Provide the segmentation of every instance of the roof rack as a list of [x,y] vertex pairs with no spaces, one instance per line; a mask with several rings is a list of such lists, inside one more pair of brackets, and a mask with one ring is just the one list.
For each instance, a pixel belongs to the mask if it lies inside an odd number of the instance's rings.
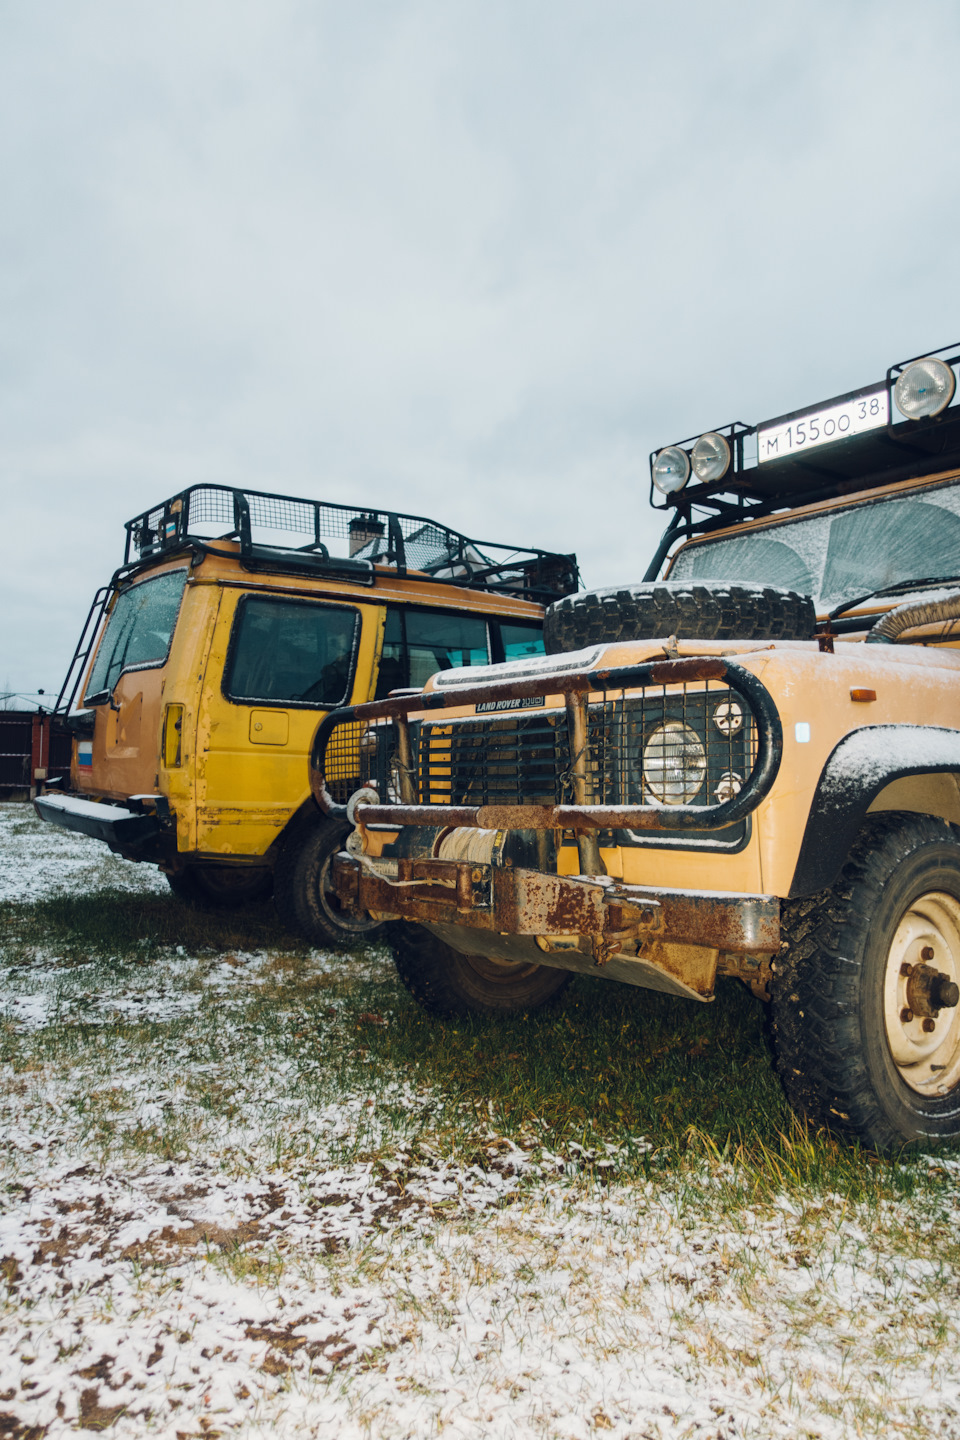
[[575,556],[472,540],[426,517],[286,496],[220,485],[202,484],[189,487],[126,522],[125,567],[156,560],[187,546],[218,554],[216,541],[236,541],[245,568],[335,576],[373,585],[378,567],[389,567],[400,576],[411,570],[437,581],[546,603],[576,591],[580,580]]
[[[698,435],[651,453],[651,506],[675,512],[669,527],[670,539],[744,522],[780,510],[834,498],[960,466],[960,387],[956,387],[960,342],[890,366],[884,380],[755,425],[734,422],[704,435],[721,436],[729,452],[729,463],[720,478],[698,482],[693,474],[672,493],[664,494],[653,484],[654,464],[667,448],[684,452],[690,467]],[[897,380],[921,360],[934,360],[952,372],[954,388],[942,411],[925,419],[902,419],[894,397]],[[695,519],[694,507],[706,513]]]

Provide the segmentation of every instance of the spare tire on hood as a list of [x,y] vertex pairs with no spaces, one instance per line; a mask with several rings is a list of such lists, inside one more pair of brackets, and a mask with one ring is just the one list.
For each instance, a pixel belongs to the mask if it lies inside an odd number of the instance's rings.
[[670,581],[658,581],[570,595],[550,606],[545,613],[544,641],[547,654],[557,654],[595,644],[675,635],[680,640],[807,640],[815,634],[816,616],[812,598],[797,592],[764,585]]

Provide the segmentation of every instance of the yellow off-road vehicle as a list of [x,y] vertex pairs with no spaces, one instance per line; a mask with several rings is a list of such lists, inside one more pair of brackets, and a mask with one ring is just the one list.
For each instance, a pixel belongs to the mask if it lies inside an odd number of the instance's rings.
[[[333,708],[421,686],[432,673],[543,653],[543,603],[577,588],[576,557],[477,542],[429,519],[203,484],[188,489],[126,523],[125,563],[95,598],[56,708],[75,732],[69,790],[43,795],[35,805],[44,820],[103,839],[122,856],[160,865],[178,896],[230,906],[273,891],[283,919],[319,942],[369,933],[370,919],[341,915],[327,887],[329,861],[342,842],[345,826],[325,820],[310,797],[306,757],[319,716]],[[360,755],[329,781],[331,792],[345,801],[361,781]]]
[[[355,825],[332,869],[339,903],[356,914],[397,921],[391,933],[400,978],[428,1011],[529,1009],[558,993],[572,970],[708,1002],[719,976],[738,977],[767,1003],[776,1062],[790,1102],[806,1116],[883,1148],[960,1136],[960,405],[953,404],[960,346],[890,367],[883,381],[757,426],[736,423],[653,454],[651,498],[672,517],[644,584],[565,597],[546,612],[547,657],[436,675],[419,694],[341,710],[321,722],[312,753],[312,786],[322,809]],[[372,784],[342,806],[330,786],[358,745],[380,757],[368,772],[399,775],[398,795]]]

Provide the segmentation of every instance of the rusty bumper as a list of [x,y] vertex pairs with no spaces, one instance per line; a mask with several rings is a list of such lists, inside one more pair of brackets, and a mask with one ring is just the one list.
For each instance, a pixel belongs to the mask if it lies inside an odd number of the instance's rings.
[[659,940],[746,955],[775,953],[780,938],[780,901],[772,896],[677,891],[624,884],[610,878],[561,876],[523,868],[506,868],[467,861],[416,859],[377,862],[343,853],[334,858],[332,881],[339,900],[348,911],[365,911],[431,925],[447,925],[516,936],[579,936],[593,942],[595,952],[606,949],[611,954],[635,941]]

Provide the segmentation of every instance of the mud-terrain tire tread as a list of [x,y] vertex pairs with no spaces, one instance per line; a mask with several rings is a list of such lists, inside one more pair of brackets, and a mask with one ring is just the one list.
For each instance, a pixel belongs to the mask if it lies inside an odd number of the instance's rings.
[[[898,867],[927,845],[955,848],[960,898],[960,831],[939,818],[903,812],[890,812],[870,818],[862,829],[835,884],[821,893],[783,902],[781,909],[781,946],[774,964],[768,1020],[777,1071],[791,1107],[813,1124],[859,1140],[878,1151],[898,1150],[915,1140],[949,1139],[960,1131],[960,1117],[935,1116],[937,1101],[920,1111],[926,1097],[911,1093],[921,1127],[913,1136],[894,1126],[882,1103],[883,1088],[868,1068],[865,1026],[871,1024],[863,998],[870,978],[864,976],[871,926],[880,909],[884,888]],[[949,1105],[956,1111],[958,1103],[955,1095]]]
[[405,922],[394,922],[387,927],[387,942],[393,952],[398,976],[404,986],[423,1010],[439,1018],[448,1018],[469,1013],[496,1015],[539,1009],[560,994],[572,978],[569,972],[546,966],[538,966],[513,981],[499,982],[483,996],[481,979],[470,970],[468,959],[422,926]]
[[[215,871],[227,872],[228,867],[190,865],[181,870],[166,875],[167,881],[173,894],[184,903],[198,909],[227,911],[241,909],[261,902],[269,896],[273,887],[273,873],[267,868],[229,867],[231,878],[237,876],[237,887],[218,890],[213,883]],[[245,886],[240,879],[241,875],[248,880]]]
[[769,586],[740,584],[660,581],[568,596],[547,608],[544,623],[544,643],[547,654],[556,654],[596,644],[675,635],[678,640],[803,640],[812,638],[817,618],[811,597],[790,590]]
[[351,828],[349,824],[331,821],[318,814],[309,816],[301,816],[292,822],[279,853],[274,870],[274,903],[281,922],[288,929],[320,947],[339,949],[381,941],[385,927],[379,923],[355,928],[339,927],[319,901],[320,876],[326,863],[342,848]]

